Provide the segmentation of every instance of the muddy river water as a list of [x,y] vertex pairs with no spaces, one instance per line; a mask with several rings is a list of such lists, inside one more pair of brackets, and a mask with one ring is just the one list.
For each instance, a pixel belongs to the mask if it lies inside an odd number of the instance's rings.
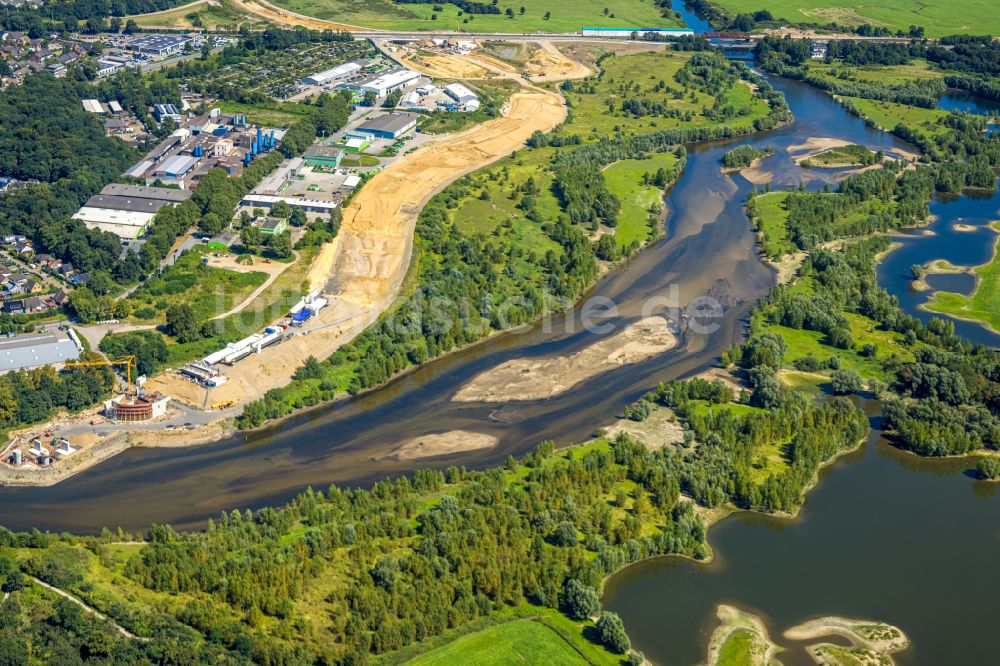
[[[579,308],[519,332],[505,334],[417,369],[375,392],[305,413],[270,429],[191,449],[132,450],[51,488],[0,488],[4,526],[92,533],[105,526],[144,529],[153,521],[194,529],[222,511],[276,504],[311,486],[321,489],[332,483],[363,484],[419,466],[488,466],[528,450],[547,437],[562,445],[583,439],[621,413],[622,407],[659,381],[689,375],[706,367],[741,334],[748,309],[774,282],[773,271],[758,260],[742,204],[753,186],[742,177],[720,173],[721,153],[741,142],[777,148],[761,165],[777,187],[836,179],[837,173],[800,170],[784,149],[817,137],[831,137],[891,151],[908,147],[851,116],[824,94],[792,81],[776,80],[797,119],[789,125],[748,139],[690,146],[685,174],[667,196],[668,216],[664,239],[639,254],[627,266],[604,277],[591,292],[617,304],[613,333],[651,313],[676,315],[676,311],[649,301],[672,296],[680,306],[709,294],[726,309],[713,333],[682,332],[677,347],[645,361],[613,370],[545,400],[492,404],[451,400],[472,376],[511,359],[570,354],[596,342],[598,335],[581,329]],[[958,645],[973,651],[961,663],[989,663],[986,651],[999,618],[1000,495],[963,475],[967,462],[920,462],[888,447],[874,436],[866,450],[837,462],[809,500],[801,519],[791,523],[742,514],[724,521],[710,531],[717,558],[709,567],[666,557],[633,566],[611,580],[605,604],[621,613],[637,646],[658,663],[693,663],[701,659],[716,604],[725,601],[762,613],[776,635],[787,625],[817,614],[860,615],[898,624],[917,644],[900,661],[916,664],[960,663],[948,659]],[[496,436],[500,442],[492,448],[421,462],[385,458],[385,454],[413,437],[459,429]]]

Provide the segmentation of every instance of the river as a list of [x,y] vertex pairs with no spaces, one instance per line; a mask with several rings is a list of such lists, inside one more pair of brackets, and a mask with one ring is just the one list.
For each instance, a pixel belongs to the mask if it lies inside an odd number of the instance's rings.
[[[742,206],[753,185],[741,177],[721,174],[720,155],[741,141],[778,150],[761,165],[774,175],[774,185],[793,185],[808,178],[815,187],[838,176],[836,170],[802,171],[783,150],[817,136],[835,137],[892,151],[904,146],[890,135],[869,128],[820,92],[794,81],[779,81],[797,120],[789,125],[751,138],[690,146],[685,173],[666,198],[669,213],[665,238],[639,254],[624,268],[605,276],[591,292],[610,299],[618,306],[617,329],[642,317],[651,298],[667,296],[675,286],[682,305],[710,293],[729,305],[717,331],[707,335],[686,334],[677,348],[643,363],[620,368],[583,383],[552,399],[502,404],[452,402],[452,395],[474,374],[512,358],[567,354],[594,343],[598,336],[580,329],[580,308],[521,332],[501,335],[479,345],[425,365],[370,394],[313,410],[260,432],[238,435],[216,444],[186,449],[133,449],[57,485],[45,488],[1,488],[0,499],[6,527],[93,532],[105,526],[144,529],[152,522],[168,522],[180,528],[203,528],[206,519],[231,508],[254,508],[283,502],[310,485],[363,484],[419,466],[467,465],[481,467],[501,463],[509,453],[525,453],[546,437],[564,445],[587,438],[595,429],[609,424],[625,405],[659,382],[702,370],[728,348],[741,332],[746,311],[774,283],[773,272],[759,261]],[[377,459],[411,437],[456,429],[487,433],[499,437],[499,446],[427,464]]]
[[[717,331],[707,335],[685,334],[677,348],[648,361],[609,372],[551,399],[498,405],[454,402],[450,398],[471,376],[512,358],[567,354],[596,342],[595,334],[581,331],[579,308],[520,332],[505,334],[418,368],[377,391],[308,412],[263,431],[192,449],[129,450],[106,463],[50,488],[0,488],[3,523],[10,528],[94,533],[104,526],[144,530],[152,521],[196,529],[223,510],[278,504],[310,485],[363,484],[422,465],[378,459],[401,442],[419,435],[463,429],[499,436],[496,448],[434,461],[433,466],[456,464],[481,467],[500,463],[508,453],[523,453],[547,437],[563,445],[585,438],[658,381],[685,376],[705,368],[741,334],[748,309],[774,282],[773,272],[759,261],[741,204],[753,186],[743,178],[720,173],[720,156],[736,143],[776,147],[776,154],[761,162],[779,187],[806,181],[811,188],[838,177],[836,170],[801,171],[784,150],[814,137],[832,137],[890,151],[907,147],[890,135],[867,127],[822,93],[794,81],[777,80],[797,120],[790,125],[746,139],[690,146],[685,174],[667,196],[666,237],[599,281],[591,291],[618,304],[617,328],[642,316],[644,304],[677,286],[682,304],[710,292],[729,305]],[[799,520],[787,521],[741,513],[720,523],[709,532],[717,559],[709,566],[663,557],[628,568],[609,583],[605,605],[621,613],[638,648],[659,663],[694,663],[702,659],[716,604],[726,601],[762,614],[774,632],[812,616],[836,613],[874,618],[898,624],[916,643],[899,661],[909,664],[955,663],[955,645],[961,645],[964,663],[988,663],[997,614],[1000,497],[996,487],[975,482],[962,473],[970,466],[962,461],[922,461],[890,448],[874,434],[865,449],[836,463],[811,495]],[[786,663],[802,663],[802,652],[789,654]]]

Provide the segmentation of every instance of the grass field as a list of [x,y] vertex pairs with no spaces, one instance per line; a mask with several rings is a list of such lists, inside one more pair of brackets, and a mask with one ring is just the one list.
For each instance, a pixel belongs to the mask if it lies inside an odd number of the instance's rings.
[[532,664],[554,666],[582,666],[589,663],[583,656],[551,629],[545,625],[530,619],[524,619],[510,622],[459,638],[453,642],[407,662],[407,666],[444,666],[461,663],[485,666],[505,666],[509,664]]
[[165,11],[139,15],[131,17],[138,25],[145,27],[162,27],[183,29],[198,28],[210,30],[236,28],[240,23],[247,22],[247,16],[224,4],[214,4],[206,1],[196,5],[188,5]]
[[753,220],[761,237],[761,249],[766,256],[772,259],[777,259],[786,254],[792,253],[797,249],[789,239],[786,224],[789,215],[785,205],[788,193],[779,191],[757,195],[753,200],[752,206],[754,214]]
[[1000,253],[1000,239],[995,248],[993,259],[988,263],[975,269],[977,280],[976,290],[970,296],[949,292],[934,292],[925,306],[927,310],[937,313],[949,315],[963,319],[968,319],[985,323],[994,331],[1000,331]]
[[809,75],[852,81],[876,83],[888,85],[897,85],[901,83],[924,80],[939,79],[944,77],[944,73],[932,67],[925,59],[915,59],[908,64],[888,66],[882,65],[852,66],[841,63],[809,62]]
[[931,134],[941,133],[942,129],[937,122],[948,115],[947,111],[935,109],[929,109],[882,101],[872,100],[855,97],[843,97],[842,99],[853,105],[865,118],[869,119],[882,129],[890,131],[901,123],[913,129]]
[[221,100],[214,105],[224,113],[246,113],[248,122],[271,127],[282,127],[290,124],[302,117],[311,113],[312,109],[310,106],[293,102],[272,102],[256,104],[246,104]]
[[[761,331],[779,333],[786,342],[785,364],[790,369],[795,360],[811,356],[821,363],[825,363],[831,356],[838,356],[841,367],[854,370],[865,378],[872,378],[887,382],[893,379],[894,375],[883,367],[884,361],[894,356],[905,362],[914,360],[913,352],[902,344],[902,335],[879,330],[874,321],[853,313],[844,313],[848,321],[855,347],[845,350],[827,344],[824,334],[814,331],[794,328],[773,324],[764,325]],[[867,342],[876,345],[876,354],[871,357],[864,357],[859,351]]]
[[755,662],[753,649],[756,635],[748,629],[739,629],[732,632],[724,643],[715,662],[716,666],[754,666]]
[[[756,119],[768,115],[768,106],[763,100],[753,100],[750,87],[738,82],[712,94],[693,89],[685,90],[683,85],[674,80],[675,75],[691,57],[690,53],[668,53],[639,54],[607,58],[602,62],[603,76],[574,86],[574,92],[567,92],[566,96],[571,108],[572,119],[564,131],[579,134],[586,140],[598,140],[606,136],[647,134],[659,130],[680,127],[707,127],[728,124],[736,126],[748,126]],[[672,110],[692,114],[692,119],[651,116],[636,118],[621,110],[621,102],[626,98],[663,102]],[[750,112],[736,121],[732,119],[709,119],[702,114],[703,110],[714,105],[717,97],[722,97],[722,105],[730,105],[735,108],[750,107]],[[626,95],[621,88],[626,85],[630,88]],[[656,90],[661,81],[666,89]]]
[[[575,32],[586,26],[634,27],[675,27],[680,24],[671,15],[665,18],[661,9],[648,0],[622,0],[612,3],[602,0],[501,0],[496,4],[501,14],[489,15],[467,15],[455,5],[444,2],[433,4],[402,4],[386,0],[278,0],[275,4],[299,13],[349,24],[392,30],[456,30],[472,32]],[[506,16],[507,8],[513,11],[513,19]],[[442,11],[434,12],[434,6],[442,7]]]
[[906,31],[910,25],[924,26],[928,37],[958,34],[980,35],[1000,33],[1000,15],[993,0],[968,0],[958,3],[947,0],[928,0],[924,2],[912,2],[905,0],[871,0],[862,4],[845,0],[797,0],[791,3],[780,0],[712,0],[712,3],[734,14],[768,10],[777,19],[795,23],[829,24],[835,22],[843,26],[854,26],[866,23]]
[[617,240],[623,245],[627,245],[634,241],[644,242],[650,235],[651,231],[649,223],[650,212],[663,209],[663,190],[655,184],[643,184],[643,176],[662,168],[670,172],[677,167],[677,157],[672,153],[654,154],[646,160],[622,160],[607,167],[604,172],[607,184],[612,193],[619,199],[621,207],[618,225],[615,232]]
[[[133,314],[146,321],[162,322],[168,306],[181,303],[190,305],[200,322],[228,310],[244,299],[267,279],[267,274],[262,272],[240,272],[204,265],[201,260],[207,250],[197,247],[182,256],[161,275],[152,276],[128,298],[133,307]],[[147,313],[153,316],[142,317]]]

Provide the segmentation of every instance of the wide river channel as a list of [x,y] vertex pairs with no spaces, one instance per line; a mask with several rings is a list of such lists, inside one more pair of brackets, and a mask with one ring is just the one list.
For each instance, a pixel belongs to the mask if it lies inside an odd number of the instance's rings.
[[[418,467],[492,466],[549,438],[562,445],[582,440],[621,414],[622,407],[659,382],[704,370],[742,333],[747,311],[774,283],[773,271],[759,261],[742,204],[754,186],[742,177],[722,175],[718,163],[724,151],[741,142],[777,148],[761,165],[779,188],[805,181],[813,188],[838,178],[837,172],[799,170],[785,150],[816,137],[831,137],[887,150],[911,149],[890,135],[870,129],[822,93],[791,80],[773,81],[785,94],[797,120],[787,126],[746,139],[690,146],[685,174],[667,196],[668,216],[664,238],[597,283],[590,295],[606,297],[616,304],[615,331],[649,313],[676,315],[676,309],[649,303],[675,295],[679,305],[709,294],[726,307],[716,331],[703,335],[686,330],[676,348],[645,362],[613,370],[547,400],[495,404],[454,402],[451,397],[474,375],[512,358],[566,355],[596,342],[599,335],[582,330],[579,307],[522,331],[506,334],[421,367],[379,390],[302,414],[270,429],[191,449],[132,449],[91,470],[49,488],[0,488],[4,526],[91,534],[105,526],[144,530],[152,521],[197,529],[222,511],[278,504],[309,486],[322,489],[332,483],[362,485]],[[900,660],[907,664],[996,663],[995,653],[988,653],[1000,615],[1000,495],[962,474],[969,463],[920,461],[887,447],[875,434],[868,448],[837,463],[810,497],[799,521],[782,521],[744,514],[725,520],[710,532],[717,559],[708,566],[671,558],[648,561],[621,572],[609,585],[605,604],[621,613],[638,648],[658,663],[689,664],[702,660],[715,605],[726,601],[762,613],[775,635],[788,625],[816,615],[839,614],[875,618],[898,624],[916,643]],[[400,462],[380,457],[412,437],[457,429],[488,433],[500,439],[493,449],[420,462]]]

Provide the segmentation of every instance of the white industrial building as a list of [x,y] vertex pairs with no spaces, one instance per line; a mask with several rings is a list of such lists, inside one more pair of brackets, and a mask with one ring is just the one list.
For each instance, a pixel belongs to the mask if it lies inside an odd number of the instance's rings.
[[143,235],[158,211],[165,206],[178,204],[191,196],[189,191],[118,184],[113,183],[106,186],[101,193],[90,198],[72,218],[82,221],[90,228],[113,233],[121,238],[131,240]]
[[303,84],[308,85],[325,85],[333,81],[341,80],[362,69],[359,64],[353,62],[349,62],[329,69],[309,75],[302,80]]
[[74,332],[71,330],[67,332],[60,331],[35,334],[10,335],[0,338],[0,374],[13,370],[24,369],[60,363],[77,359],[84,348]]
[[414,71],[405,69],[388,73],[371,80],[361,85],[360,89],[361,93],[374,92],[376,97],[380,98],[414,83],[420,80],[421,75]]
[[85,99],[81,101],[85,111],[98,114],[105,114],[107,111],[101,103],[96,99]]
[[261,194],[246,194],[241,201],[241,205],[249,207],[262,208],[269,211],[273,205],[279,201],[283,201],[292,207],[300,208],[307,212],[327,215],[339,206],[336,202],[298,197],[290,197]]
[[450,97],[461,104],[465,104],[471,101],[478,99],[478,96],[471,90],[465,86],[459,83],[452,83],[444,86],[444,92]]

